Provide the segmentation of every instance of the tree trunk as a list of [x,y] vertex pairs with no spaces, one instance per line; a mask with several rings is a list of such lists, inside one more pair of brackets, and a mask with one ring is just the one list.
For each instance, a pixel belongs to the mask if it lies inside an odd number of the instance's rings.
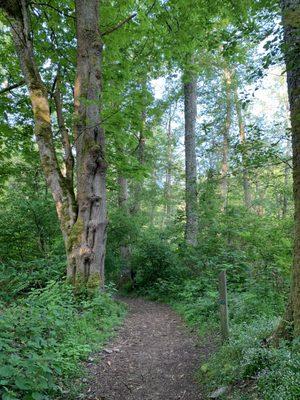
[[292,135],[293,161],[293,186],[295,209],[295,218],[294,257],[292,271],[292,278],[289,304],[287,307],[286,314],[277,332],[278,336],[286,337],[289,332],[292,337],[295,338],[300,336],[300,35],[299,31],[300,27],[299,17],[300,11],[300,0],[281,0],[282,15],[282,19],[284,31],[284,48],[287,71],[287,80],[290,108]]
[[47,90],[40,76],[34,55],[29,15],[27,2],[23,0],[21,2],[17,1],[1,2],[0,5],[9,16],[10,20],[12,36],[20,62],[21,67],[29,93],[33,112],[34,122],[34,132],[38,146],[41,163],[43,169],[47,184],[51,191],[55,204],[65,244],[67,242],[70,231],[76,219],[77,211],[73,187],[68,184],[59,167],[53,142],[51,118]]
[[[122,280],[128,281],[131,277],[130,270],[130,246],[126,237],[121,239],[120,249],[121,267],[121,274]],[[121,211],[123,215],[129,217],[128,198],[128,183],[126,178],[120,175],[118,177],[118,184],[119,188],[118,195],[118,204]]]
[[193,72],[187,71],[184,77],[184,82],[183,86],[184,90],[184,104],[185,126],[185,176],[186,186],[185,190],[186,210],[186,220],[185,235],[186,243],[192,246],[197,246],[198,222],[197,181],[196,148],[196,128],[197,106],[197,78]]
[[59,86],[59,81],[55,95],[56,109],[65,155],[65,175],[61,172],[57,159],[53,140],[51,118],[47,90],[41,78],[34,56],[30,18],[28,11],[28,0],[12,0],[8,2],[0,0],[0,6],[9,16],[13,38],[26,84],[28,88],[34,117],[34,131],[39,151],[41,162],[47,183],[53,196],[65,244],[68,262],[68,276],[72,278],[74,283],[78,281],[91,284],[104,284],[104,263],[107,219],[106,214],[106,192],[105,185],[106,163],[104,157],[104,133],[100,125],[100,110],[99,106],[101,87],[101,53],[102,47],[99,29],[99,0],[76,0],[77,37],[77,71],[75,87],[75,123],[77,166],[77,203],[75,199],[73,184],[73,158],[68,133],[63,119]]
[[256,208],[256,212],[258,216],[264,216],[265,212],[264,203],[264,188],[260,185],[260,181],[258,175],[256,178],[255,186],[255,190]]
[[222,133],[223,137],[222,152],[221,180],[221,187],[222,209],[223,213],[226,210],[228,201],[228,171],[229,169],[228,164],[229,142],[229,138],[231,122],[231,73],[226,67],[224,70],[225,89],[226,93],[226,112],[225,125]]
[[[241,145],[245,145],[246,141],[246,136],[245,127],[242,114],[242,110],[239,98],[238,97],[237,85],[235,85],[234,88],[234,98],[235,108],[237,116],[239,132],[240,141]],[[245,164],[245,156],[242,152],[242,157],[243,179],[243,185],[244,199],[244,203],[246,208],[249,209],[251,208],[251,199],[250,184],[248,176],[248,172],[246,167]],[[246,151],[243,148],[243,152]]]
[[[70,141],[69,133],[65,123],[63,112],[63,108],[61,92],[61,80],[60,71],[58,71],[56,82],[56,88],[53,96],[55,104],[58,125],[63,149],[64,153],[64,160],[65,168],[64,175],[69,187],[73,187],[74,181],[73,182],[74,176],[74,158],[72,152],[72,147]],[[74,203],[75,201],[75,195],[74,197]]]
[[285,218],[287,214],[288,206],[288,196],[287,192],[288,188],[290,171],[290,167],[287,165],[285,165],[284,168],[284,190],[282,202],[282,218]]
[[[134,183],[132,196],[133,200],[132,206],[130,211],[132,215],[135,215],[139,213],[141,209],[141,200],[143,188],[143,179],[140,179]],[[145,163],[145,146],[146,140],[144,136],[144,127],[146,116],[144,112],[142,114],[142,127],[141,131],[139,135],[139,141],[137,149],[137,157],[139,164],[143,167]]]
[[157,184],[158,178],[156,174],[157,169],[155,165],[154,166],[153,170],[152,168],[151,177],[151,187],[153,195],[153,198],[150,205],[149,210],[149,221],[152,226],[154,226],[155,222],[156,212],[157,203],[156,198]]
[[170,218],[171,210],[171,183],[172,175],[171,177],[172,171],[172,128],[171,124],[172,122],[172,118],[171,109],[170,112],[169,118],[167,124],[167,164],[166,169],[165,186],[164,190],[166,206],[165,205],[166,216],[168,220]]
[[77,42],[77,71],[74,91],[75,109],[75,129],[77,160],[77,190],[78,216],[69,239],[69,249],[71,253],[72,263],[67,273],[76,281],[78,277],[86,281],[98,282],[103,289],[104,282],[104,266],[106,242],[107,215],[106,204],[106,176],[107,164],[105,160],[105,143],[104,131],[101,125],[100,111],[101,79],[101,67],[102,45],[99,27],[99,0],[76,0]]

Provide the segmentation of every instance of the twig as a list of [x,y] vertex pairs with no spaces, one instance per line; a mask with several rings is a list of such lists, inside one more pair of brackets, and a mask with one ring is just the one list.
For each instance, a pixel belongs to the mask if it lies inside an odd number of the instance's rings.
[[21,81],[15,84],[13,84],[4,88],[0,90],[0,95],[22,86],[26,83],[24,82],[26,81],[22,80]]
[[102,37],[111,33],[117,30],[123,26],[125,24],[134,18],[137,14],[138,13],[134,13],[128,17],[124,20],[118,23],[118,24],[102,33],[101,34]]
[[42,3],[34,2],[32,3],[30,3],[34,6],[42,6],[47,7],[55,11],[59,14],[71,19],[75,20],[75,16],[69,14],[61,10],[60,10],[49,3],[45,3],[41,2]]

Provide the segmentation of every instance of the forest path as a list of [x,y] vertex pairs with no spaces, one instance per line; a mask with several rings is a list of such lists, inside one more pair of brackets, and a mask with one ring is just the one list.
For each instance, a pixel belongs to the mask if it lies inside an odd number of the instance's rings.
[[90,371],[89,382],[84,399],[97,400],[194,400],[203,399],[200,386],[196,383],[195,376],[201,360],[209,351],[208,347],[199,348],[196,339],[187,329],[178,315],[171,310],[169,306],[140,299],[127,299],[122,299],[128,306],[128,315],[117,336],[101,353],[99,362],[95,361],[87,365]]

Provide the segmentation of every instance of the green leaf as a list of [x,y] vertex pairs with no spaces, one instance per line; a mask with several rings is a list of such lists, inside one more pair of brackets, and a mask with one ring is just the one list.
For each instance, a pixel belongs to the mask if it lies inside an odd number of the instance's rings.
[[42,393],[38,392],[33,392],[32,395],[31,394],[33,400],[44,400],[45,398],[45,397]]
[[15,371],[12,367],[8,366],[6,367],[1,367],[0,370],[0,376],[3,377],[8,377],[6,378],[14,376],[15,372]]
[[32,387],[31,386],[30,382],[27,377],[27,379],[19,376],[15,380],[15,384],[18,389],[23,390],[28,390]]

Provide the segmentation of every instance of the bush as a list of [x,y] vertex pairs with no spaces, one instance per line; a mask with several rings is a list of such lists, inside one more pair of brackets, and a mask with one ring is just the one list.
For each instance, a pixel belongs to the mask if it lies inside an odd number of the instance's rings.
[[279,348],[266,347],[263,343],[263,339],[270,336],[279,320],[275,319],[272,320],[264,318],[254,321],[250,324],[241,324],[234,327],[230,341],[222,346],[216,354],[210,359],[208,363],[201,367],[202,377],[208,384],[211,389],[217,387],[224,385],[233,385],[234,391],[238,398],[251,398],[246,395],[236,390],[234,385],[244,380],[253,387],[257,398],[264,400],[298,400],[300,396],[300,354],[296,351],[284,344]]
[[44,259],[38,259],[33,261],[25,262],[11,261],[10,263],[0,264],[0,301],[6,302],[10,302],[18,296],[23,295],[30,291],[33,288],[43,288],[52,280],[58,280],[65,275],[66,265],[65,257],[53,256],[52,258]]
[[90,293],[89,299],[83,300],[75,297],[72,286],[51,282],[46,288],[33,290],[25,299],[19,300],[17,304],[4,311],[0,317],[0,394],[3,400],[46,400],[61,395],[65,398],[68,379],[79,373],[79,361],[83,359],[93,350],[107,339],[110,334],[112,326],[119,322],[123,309],[110,298],[108,294]]
[[269,366],[260,371],[258,378],[258,384],[259,390],[265,400],[298,400],[300,397],[300,354],[296,351],[291,351],[291,349],[287,347],[281,347],[283,348],[270,350],[271,353]]
[[[182,280],[186,273],[186,272],[175,252],[171,249],[170,245],[163,240],[157,237],[149,237],[141,241],[134,251],[132,258],[132,266],[135,276],[135,283],[136,287],[140,292],[161,294],[168,295],[168,283],[177,284]],[[160,285],[164,287],[164,292],[159,289]],[[157,289],[159,293],[155,293]]]
[[[212,271],[204,268],[201,275],[186,279],[174,286],[170,285],[171,289],[169,300],[176,310],[182,314],[186,321],[199,329],[200,334],[207,333],[210,329],[212,334],[219,330],[219,313],[218,306],[217,273],[220,268],[226,268],[228,277],[228,297],[231,334],[229,342],[221,346],[208,362],[201,367],[201,383],[206,382],[207,390],[212,391],[221,386],[229,386],[234,389],[233,395],[235,399],[288,400],[294,400],[299,399],[300,370],[299,366],[300,354],[285,345],[278,349],[265,347],[265,339],[271,336],[278,322],[278,316],[283,314],[286,297],[284,292],[278,292],[271,283],[265,280],[257,281],[250,276],[246,279],[246,274],[241,274],[238,269],[245,270],[243,264],[217,263]],[[250,392],[237,390],[241,382],[245,382],[247,386],[252,388]],[[241,280],[236,280],[236,275],[243,276]]]

